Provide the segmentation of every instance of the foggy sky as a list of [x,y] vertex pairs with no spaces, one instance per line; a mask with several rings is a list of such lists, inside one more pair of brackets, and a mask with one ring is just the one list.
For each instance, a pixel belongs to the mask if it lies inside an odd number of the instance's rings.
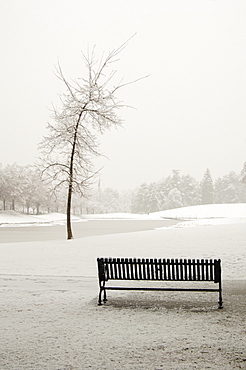
[[101,184],[119,189],[129,189],[146,182],[158,181],[170,174],[173,169],[180,170],[182,175],[189,173],[199,181],[208,167],[214,179],[231,171],[240,172],[246,159],[246,2],[242,0],[175,0],[117,0],[72,0],[68,1],[60,0],[0,0],[1,67],[0,72],[1,125],[0,142],[0,163],[4,164],[16,162],[21,165],[33,163],[38,155],[37,145],[46,131],[46,123],[50,121],[52,102],[58,105],[58,94],[66,90],[55,76],[55,66],[59,62],[67,79],[83,76],[84,70],[81,52],[95,45],[98,56],[119,46],[131,36],[136,34],[122,54],[116,67],[119,82],[123,76],[125,82],[147,75],[149,77],[126,87],[119,97],[134,109],[124,109],[120,114],[124,121],[124,128],[110,131],[101,138],[101,149],[109,159],[96,160],[96,166],[104,166],[101,175]]

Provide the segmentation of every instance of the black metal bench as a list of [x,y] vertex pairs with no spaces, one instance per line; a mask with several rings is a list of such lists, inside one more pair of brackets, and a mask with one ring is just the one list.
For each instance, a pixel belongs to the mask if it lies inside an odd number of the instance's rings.
[[[183,291],[206,292],[218,292],[219,294],[218,308],[222,308],[222,295],[221,272],[221,263],[220,259],[203,259],[199,260],[191,259],[155,259],[109,258],[97,258],[99,283],[99,295],[98,304],[102,305],[102,294],[103,292],[103,302],[107,302],[106,290],[133,290],[156,291]],[[128,280],[163,281],[172,281],[209,282],[218,283],[218,289],[208,288],[182,288],[150,287],[133,287],[111,286],[106,286],[106,283],[110,280]]]

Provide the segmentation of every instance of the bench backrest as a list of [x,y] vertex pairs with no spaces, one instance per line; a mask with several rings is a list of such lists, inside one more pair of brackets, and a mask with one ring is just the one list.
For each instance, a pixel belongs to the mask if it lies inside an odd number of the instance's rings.
[[200,259],[202,260],[194,259],[155,259],[109,258],[97,258],[98,266],[99,281],[116,280],[147,280],[170,281],[212,281],[216,283],[221,282],[221,263],[220,259]]

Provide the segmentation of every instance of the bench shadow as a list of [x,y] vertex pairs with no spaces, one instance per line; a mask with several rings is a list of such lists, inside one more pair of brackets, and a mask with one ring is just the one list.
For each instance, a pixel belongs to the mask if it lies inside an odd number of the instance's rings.
[[218,310],[217,300],[211,299],[205,299],[209,297],[202,297],[202,296],[194,298],[195,296],[185,297],[176,293],[170,296],[157,295],[153,295],[148,293],[143,295],[134,293],[130,293],[123,296],[111,295],[113,296],[108,296],[108,300],[100,307],[120,309],[137,310],[135,309],[155,311],[162,310],[178,310],[194,312],[201,312],[220,311],[224,310]]

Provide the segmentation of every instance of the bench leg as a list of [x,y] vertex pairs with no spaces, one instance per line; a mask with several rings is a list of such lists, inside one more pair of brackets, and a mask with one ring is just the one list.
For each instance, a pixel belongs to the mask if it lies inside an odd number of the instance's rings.
[[221,295],[220,295],[218,303],[219,307],[218,305],[218,309],[222,309],[223,307],[223,303]]
[[100,289],[99,294],[98,305],[102,305],[102,292],[104,292],[103,299],[104,304],[107,300],[106,293],[105,285],[105,281],[102,282],[100,282]]
[[102,304],[102,294],[103,288],[100,287],[99,295],[98,300],[98,306],[101,306]]
[[98,305],[102,305],[102,292],[104,292],[103,299],[104,304],[107,300],[106,293],[106,289],[103,287],[101,287],[99,292]]
[[98,301],[98,305],[102,305],[101,295],[102,293],[102,289],[100,288]]
[[219,299],[218,304],[219,304],[218,308],[221,309],[223,308],[222,293],[221,284],[220,282],[219,289]]
[[106,290],[105,288],[104,291],[104,297],[103,301],[106,302],[107,301]]

